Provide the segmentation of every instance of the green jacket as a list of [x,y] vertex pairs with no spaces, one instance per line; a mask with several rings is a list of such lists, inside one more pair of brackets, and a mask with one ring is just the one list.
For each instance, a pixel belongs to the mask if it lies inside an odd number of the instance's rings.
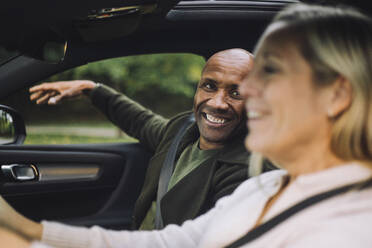
[[[171,143],[183,122],[190,114],[190,112],[180,114],[169,120],[157,115],[125,96],[106,86],[100,86],[91,92],[90,96],[93,104],[97,107],[115,124],[128,134],[136,138],[148,149],[154,154],[149,163],[143,187],[134,209],[133,226],[136,230],[139,227],[156,196],[160,171]],[[188,174],[166,193],[161,201],[161,207],[164,224],[182,224],[185,220],[194,218],[212,208],[218,199],[229,194],[242,182],[247,179],[247,160],[249,155],[244,146],[245,133],[226,146],[218,155],[212,159],[206,161]],[[178,158],[185,147],[199,139],[199,132],[197,127],[194,123],[188,129],[178,148],[176,159]]]

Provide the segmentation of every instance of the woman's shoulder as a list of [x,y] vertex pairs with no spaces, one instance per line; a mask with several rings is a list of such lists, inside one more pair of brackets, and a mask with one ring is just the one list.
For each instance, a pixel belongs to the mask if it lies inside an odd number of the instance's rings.
[[229,204],[229,202],[238,200],[244,198],[249,197],[253,197],[258,192],[268,192],[275,191],[282,183],[285,179],[288,174],[285,170],[275,170],[266,172],[258,176],[249,178],[237,187],[233,193],[220,199],[216,204],[220,206],[222,205]]
[[243,182],[233,193],[234,194],[240,194],[243,192],[247,193],[245,194],[250,194],[249,192],[251,191],[260,190],[268,188],[274,187],[282,183],[282,179],[283,180],[287,177],[288,173],[284,170],[272,170],[274,171],[270,171],[260,174],[259,176],[251,177]]
[[[298,219],[294,218],[296,225],[292,225],[291,232],[289,239],[295,241],[293,247],[326,247],[325,244],[329,247],[371,247],[372,241],[372,237],[370,233],[370,226],[372,222],[372,188],[360,191],[353,191],[336,197],[320,204],[314,208],[312,208],[297,216]],[[305,244],[309,246],[302,246]]]
[[48,246],[45,244],[38,242],[33,242],[30,247],[31,248],[53,248],[49,246]]

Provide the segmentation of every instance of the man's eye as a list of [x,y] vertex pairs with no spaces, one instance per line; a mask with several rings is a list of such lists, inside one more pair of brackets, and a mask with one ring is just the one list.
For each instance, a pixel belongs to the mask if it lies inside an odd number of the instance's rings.
[[236,90],[235,90],[231,92],[231,95],[236,96],[240,96],[240,93]]
[[206,82],[207,83],[204,83],[200,86],[203,88],[208,90],[212,90],[216,88],[214,84]]
[[231,97],[237,99],[241,99],[241,96],[238,90],[232,90],[230,93]]

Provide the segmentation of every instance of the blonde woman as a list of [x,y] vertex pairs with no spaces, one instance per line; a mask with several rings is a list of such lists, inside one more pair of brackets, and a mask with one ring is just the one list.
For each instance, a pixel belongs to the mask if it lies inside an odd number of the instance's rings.
[[[230,247],[339,247],[372,247],[370,228],[372,221],[372,189],[370,185],[372,174],[372,21],[354,10],[329,7],[301,5],[293,6],[281,12],[268,27],[258,44],[255,52],[256,58],[254,68],[241,90],[245,98],[250,132],[246,140],[247,148],[274,162],[284,169],[266,173],[245,182],[230,196],[221,199],[211,211],[192,221],[187,221],[181,226],[169,225],[163,231],[142,232],[110,231],[95,227],[90,229],[73,227],[51,222],[25,224],[22,228],[2,218],[1,224],[27,239],[41,239],[43,243],[56,247],[225,247],[249,233],[251,238]],[[293,214],[279,220],[277,216],[301,202],[325,192],[334,192],[321,195],[323,200],[313,200]],[[18,216],[3,201],[0,216]],[[19,223],[23,223],[22,217],[13,217]],[[255,230],[262,230],[259,236]],[[275,225],[272,220],[278,220]]]

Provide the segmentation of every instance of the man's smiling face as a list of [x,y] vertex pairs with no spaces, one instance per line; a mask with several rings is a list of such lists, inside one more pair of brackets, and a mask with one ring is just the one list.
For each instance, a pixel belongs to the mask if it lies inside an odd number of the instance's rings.
[[230,139],[245,127],[246,116],[244,108],[244,101],[238,90],[239,86],[253,66],[253,58],[251,54],[241,49],[230,49],[218,53],[214,55],[208,60],[201,77],[194,99],[194,111],[196,120],[200,133],[200,149],[214,149],[221,148]]

